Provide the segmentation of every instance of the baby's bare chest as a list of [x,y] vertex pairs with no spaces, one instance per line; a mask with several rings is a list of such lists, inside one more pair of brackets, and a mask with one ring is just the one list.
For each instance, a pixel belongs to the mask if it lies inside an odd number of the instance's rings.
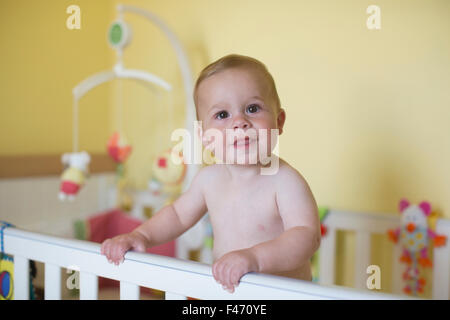
[[230,241],[248,242],[248,246],[253,241],[258,242],[270,239],[276,236],[282,232],[283,227],[276,200],[276,191],[274,185],[267,181],[259,181],[254,183],[240,184],[234,184],[222,183],[224,184],[211,185],[205,195],[205,199],[213,228],[215,239],[230,239]]

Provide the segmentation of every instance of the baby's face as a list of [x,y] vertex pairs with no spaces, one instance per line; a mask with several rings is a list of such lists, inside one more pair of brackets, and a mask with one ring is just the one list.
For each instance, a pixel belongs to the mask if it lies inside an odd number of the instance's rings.
[[278,129],[280,135],[285,119],[284,109],[277,110],[275,99],[271,96],[268,84],[256,71],[240,68],[235,68],[222,71],[211,76],[202,81],[197,90],[197,108],[199,120],[202,121],[203,139],[205,146],[210,142],[215,141],[205,132],[221,132],[223,138],[221,142],[217,141],[212,149],[216,157],[224,162],[230,163],[230,159],[235,164],[238,155],[245,156],[245,163],[252,163],[256,158],[260,160],[259,152],[263,144],[266,151],[265,154],[270,155],[277,142],[271,138],[271,129]]

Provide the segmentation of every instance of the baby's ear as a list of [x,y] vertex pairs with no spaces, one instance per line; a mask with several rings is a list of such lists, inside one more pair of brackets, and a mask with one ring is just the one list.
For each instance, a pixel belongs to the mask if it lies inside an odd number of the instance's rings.
[[283,128],[285,123],[286,118],[286,114],[284,109],[282,107],[278,113],[277,120],[277,125],[279,130],[279,134],[280,136],[283,132]]

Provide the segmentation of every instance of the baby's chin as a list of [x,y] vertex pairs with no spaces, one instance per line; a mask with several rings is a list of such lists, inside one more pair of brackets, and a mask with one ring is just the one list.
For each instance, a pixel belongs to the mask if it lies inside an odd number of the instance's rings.
[[229,145],[226,149],[225,153],[221,156],[216,154],[215,157],[217,163],[239,165],[259,165],[262,163],[266,163],[266,160],[271,157],[271,150],[268,148],[270,152],[266,151],[268,149],[260,151],[257,147],[255,143],[250,145],[243,145],[239,146],[233,145]]

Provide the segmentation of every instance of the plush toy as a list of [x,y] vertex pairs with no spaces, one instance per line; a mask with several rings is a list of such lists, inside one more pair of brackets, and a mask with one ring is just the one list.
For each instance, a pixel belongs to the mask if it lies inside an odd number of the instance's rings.
[[153,161],[152,170],[152,177],[147,186],[154,195],[162,195],[168,197],[167,202],[171,202],[179,194],[182,180],[183,181],[186,169],[186,165],[184,164],[182,154],[171,149],[164,152]]
[[[14,257],[4,254],[0,254],[0,300],[14,300]],[[29,264],[30,270],[29,296],[30,300],[37,300],[35,289],[33,282],[37,275],[37,271],[35,261],[30,260]]]
[[86,176],[88,172],[88,165],[90,161],[90,157],[87,152],[83,151],[78,153],[69,153],[63,154],[62,159],[62,163],[64,164],[65,168],[62,175],[59,195],[59,199],[62,201],[66,199],[73,201],[76,195],[84,183]]
[[447,237],[436,234],[429,225],[429,218],[431,215],[431,205],[427,202],[422,202],[418,205],[411,205],[406,199],[402,199],[399,204],[399,210],[402,215],[401,223],[401,227],[394,230],[388,230],[389,239],[396,243],[400,241],[402,248],[402,254],[400,261],[407,264],[407,268],[403,275],[406,285],[403,290],[406,294],[417,295],[424,292],[425,279],[421,274],[420,266],[424,268],[432,267],[432,263],[429,257],[428,250],[431,244],[437,247],[445,245]]
[[[4,249],[4,229],[11,227],[15,227],[13,225],[4,221],[0,221],[0,300],[14,300],[14,260],[13,256],[5,254]],[[30,290],[29,292],[31,301],[36,299],[35,289],[32,282],[35,277],[36,279],[37,271],[35,261],[29,260],[30,272],[30,281],[29,286]]]
[[117,132],[114,132],[113,134],[108,141],[107,146],[107,150],[112,159],[117,163],[121,163],[125,162],[129,155],[130,155],[132,148],[128,143],[126,139]]
[[318,209],[320,222],[321,236],[322,237],[324,237],[325,236],[327,232],[327,228],[325,224],[323,223],[328,213],[328,209],[325,207],[319,207]]

